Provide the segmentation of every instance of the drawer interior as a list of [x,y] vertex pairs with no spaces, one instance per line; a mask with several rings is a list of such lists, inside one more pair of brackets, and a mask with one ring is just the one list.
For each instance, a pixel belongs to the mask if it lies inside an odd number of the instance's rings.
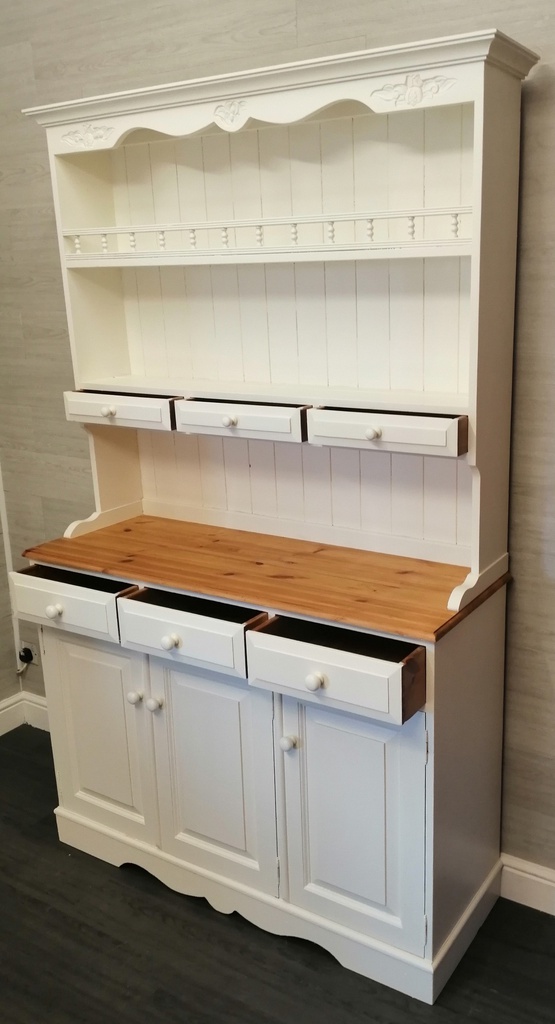
[[152,589],[143,589],[134,594],[129,596],[128,600],[164,608],[174,611],[184,612],[241,624],[248,622],[254,618],[258,618],[263,614],[259,610],[182,594]]
[[257,631],[276,636],[332,649],[340,650],[392,662],[401,662],[415,651],[415,645],[406,642],[330,625],[285,617],[277,617],[260,627]]
[[129,589],[131,585],[127,582],[111,578],[92,576],[51,566],[35,565],[19,571],[21,575],[54,582],[58,582],[101,592],[116,594]]

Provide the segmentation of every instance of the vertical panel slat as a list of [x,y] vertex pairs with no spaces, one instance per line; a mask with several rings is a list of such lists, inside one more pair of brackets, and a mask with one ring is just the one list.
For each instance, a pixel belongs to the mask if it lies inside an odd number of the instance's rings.
[[145,145],[133,145],[125,147],[128,195],[131,224],[152,224],[155,220],[149,148]]
[[359,452],[355,450],[333,448],[331,452],[332,513],[334,525],[355,530],[360,529],[361,518],[360,509],[360,469]]
[[[292,222],[296,216],[322,213],[322,183],[320,133],[320,124],[302,124],[289,127]],[[298,244],[322,244],[322,225],[298,225]]]
[[266,288],[271,379],[274,384],[298,382],[298,362],[295,297],[294,265],[276,263],[266,265]]
[[187,301],[187,316],[189,330],[193,375],[195,379],[217,380],[217,368],[213,300],[210,267],[206,266],[188,267],[186,273]]
[[466,461],[458,458],[457,463],[457,544],[470,548],[472,531],[472,495],[473,479],[472,472]]
[[243,360],[237,270],[234,266],[216,266],[211,267],[212,291],[214,303],[215,354],[218,378],[225,380],[243,380]]
[[252,510],[255,515],[274,517],[277,513],[276,474],[275,469],[275,444],[269,441],[254,440],[248,442],[248,446],[250,465],[250,481],[252,504]]
[[[322,167],[322,192],[323,212],[333,217],[333,213],[344,213],[354,210],[353,126],[351,118],[340,118],[322,122],[321,135]],[[354,241],[354,224],[350,221],[334,223],[334,236],[337,243]]]
[[[458,206],[461,201],[461,177],[462,171],[461,148],[461,106],[447,106],[425,111],[425,204],[427,208]],[[446,238],[452,237],[450,217],[430,218],[425,221],[424,238],[439,237]]]
[[301,445],[275,443],[275,450],[276,492],[278,516],[286,520],[294,520],[303,521],[305,513],[303,485]]
[[137,279],[137,271],[122,267],[121,274],[128,348],[131,374],[145,376],[145,365],[143,339],[140,315]]
[[[389,207],[392,211],[416,208],[422,208],[424,204],[424,116],[422,111],[397,112],[388,118],[389,138]],[[406,240],[410,237],[408,220],[393,221],[389,230],[389,239]],[[415,224],[415,239],[422,238],[422,223]]]
[[325,289],[325,268],[323,263],[297,263],[295,269],[296,297],[296,314],[298,338],[299,383],[310,384],[329,385],[327,347]]
[[157,501],[168,503],[173,503],[181,497],[178,481],[178,474],[176,458],[172,434],[159,431],[152,431],[151,444],[151,456],[153,461],[155,482],[155,496]]
[[[261,216],[261,200],[259,154],[259,133],[255,131],[245,131],[230,135],[230,152],[233,210],[236,219],[254,219]],[[238,245],[247,246],[253,246],[256,241],[256,233],[254,227],[236,229],[234,242]]]
[[[208,220],[229,220],[230,225],[233,219],[233,201],[231,183],[229,136],[225,133],[203,136],[202,141],[204,168],[204,182],[206,201],[206,214]],[[219,251],[222,247],[222,234],[220,229],[208,231],[210,245]]]
[[[265,217],[287,217],[291,215],[291,192],[289,136],[287,127],[277,126],[259,131],[260,183],[262,207],[262,212]],[[264,231],[265,245],[281,244],[283,238],[283,227],[272,228],[266,227]]]
[[330,525],[332,520],[331,477],[330,449],[309,445],[302,445],[302,468],[303,472],[305,512],[306,520],[313,523]]
[[452,544],[456,544],[457,526],[457,467],[456,460],[442,458],[424,457],[423,463],[424,473],[424,538],[431,541]]
[[[387,210],[389,205],[388,166],[388,119],[385,115],[369,114],[353,118],[354,167],[354,207],[357,212],[380,211]],[[374,240],[378,241],[387,237],[387,226],[385,221],[376,221],[371,228]],[[364,222],[356,227],[356,241],[361,242],[368,241],[368,228]]]
[[[199,137],[182,140],[178,140],[175,144],[180,215],[180,219],[183,223],[205,220],[207,215],[206,206],[205,181],[203,171],[203,162],[202,141]],[[181,238],[181,245],[187,250],[190,246],[190,237],[188,231],[184,231]]]
[[355,263],[351,261],[326,263],[325,268],[328,369],[330,383],[336,386],[358,386],[357,350],[356,289]]
[[119,147],[111,152],[112,169],[113,194],[115,221],[115,225],[129,225],[131,220],[127,179],[126,157],[124,147]]
[[173,434],[176,460],[177,475],[181,492],[181,505],[186,507],[203,508],[203,501],[199,455],[199,444],[198,437],[194,435],[186,435],[177,432]]
[[225,473],[222,438],[216,437],[208,437],[198,436],[198,443],[202,494],[204,507],[214,509],[225,509],[227,505],[227,500],[225,478]]
[[469,363],[470,343],[470,297],[471,263],[470,258],[461,258],[459,262],[459,312],[458,325],[459,347],[458,390],[460,394],[468,394],[470,385],[470,367]]
[[234,511],[248,513],[252,512],[252,504],[249,471],[249,444],[247,440],[239,438],[223,438],[223,450],[225,471],[227,502],[228,511]]
[[137,289],[140,321],[143,344],[144,372],[148,378],[164,377],[168,376],[168,367],[165,343],[165,326],[162,299],[161,276],[161,269],[154,267],[144,267],[137,272]]
[[167,365],[169,377],[191,380],[193,376],[190,343],[190,321],[187,310],[186,297],[186,270],[182,267],[164,267],[161,272],[161,291],[163,303],[164,331],[166,342]]
[[143,497],[146,499],[156,499],[156,485],[155,470],[152,449],[152,438],[155,432],[146,430],[137,430],[137,439],[140,462],[141,480]]
[[465,104],[462,108],[461,141],[462,152],[461,167],[461,205],[472,205],[473,187],[472,174],[473,166],[474,108],[472,104]]
[[458,342],[459,314],[459,291],[460,275],[459,258],[446,258],[424,260],[424,391],[440,391],[456,393],[458,389],[459,365],[459,346]]
[[237,269],[238,292],[239,298],[244,377],[245,381],[270,382],[270,361],[268,331],[268,316],[266,298],[266,277],[265,266],[253,264],[251,265],[239,265]]
[[[154,219],[157,224],[162,224],[180,222],[180,212],[178,182],[176,166],[175,142],[168,141],[153,144],[149,147],[151,165],[154,211]],[[181,248],[181,240],[180,233],[174,232],[165,232],[165,249],[169,251]]]
[[361,527],[364,531],[385,534],[390,534],[392,527],[392,481],[391,454],[384,452],[361,452],[360,457],[361,492]]
[[423,382],[423,259],[393,260],[390,267],[390,290],[391,312],[390,320],[391,340],[391,387],[397,389],[422,390]]
[[423,456],[396,454],[391,458],[392,480],[392,532],[402,537],[423,538]]
[[390,311],[389,288],[389,262],[384,261],[361,261],[356,264],[357,324],[357,350],[358,384],[360,388],[382,388],[386,389],[390,387]]

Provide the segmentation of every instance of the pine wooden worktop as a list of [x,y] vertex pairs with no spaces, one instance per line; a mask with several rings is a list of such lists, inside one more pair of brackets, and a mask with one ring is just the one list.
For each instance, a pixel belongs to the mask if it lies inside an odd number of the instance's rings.
[[465,579],[468,568],[311,542],[143,515],[75,538],[60,538],[28,549],[24,554],[32,561],[204,595],[227,599],[263,609],[287,612],[422,640],[436,640],[461,618],[446,609],[451,590]]

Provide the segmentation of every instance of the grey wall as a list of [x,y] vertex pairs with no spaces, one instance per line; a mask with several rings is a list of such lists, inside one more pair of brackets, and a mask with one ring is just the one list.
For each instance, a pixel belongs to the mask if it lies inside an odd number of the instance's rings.
[[[85,434],[63,419],[61,391],[72,384],[43,129],[20,115],[20,107],[345,51],[497,26],[543,56],[524,89],[524,145],[518,302],[511,535],[513,580],[509,601],[504,850],[555,869],[555,568],[555,433],[551,399],[555,383],[555,284],[555,196],[551,182],[555,158],[554,107],[555,19],[553,0],[467,0],[462,6],[450,0],[344,0],[164,0],[1,0],[0,23],[0,458],[3,468],[15,562],[26,545],[61,534],[68,523],[94,509]],[[0,698],[17,684],[1,647]],[[0,564],[0,622],[6,605],[3,568]],[[26,689],[40,689],[40,675],[29,673]]]

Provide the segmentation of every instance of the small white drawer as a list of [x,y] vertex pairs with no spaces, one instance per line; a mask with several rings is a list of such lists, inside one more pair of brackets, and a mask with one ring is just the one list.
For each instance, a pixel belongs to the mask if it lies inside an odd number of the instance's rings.
[[119,642],[119,634],[116,607],[116,594],[133,591],[128,583],[117,580],[94,577],[53,567],[36,565],[17,572],[9,572],[10,587],[14,609],[20,618],[64,631],[76,632],[87,636]]
[[67,419],[74,422],[103,424],[117,426],[143,428],[168,431],[173,429],[173,398],[155,397],[87,392],[64,392],[64,399]]
[[251,609],[173,593],[146,589],[118,601],[119,619],[122,645],[152,655],[169,659],[174,662],[212,669],[245,678],[246,673],[244,633],[246,626],[258,624],[267,618],[266,614]]
[[303,700],[350,711],[380,720],[400,725],[424,706],[426,696],[425,673],[425,649],[408,643],[336,627],[279,617],[247,633],[248,680],[251,685],[277,691]]
[[468,449],[468,420],[466,416],[452,417],[374,412],[322,408],[308,410],[307,417],[309,443],[320,445],[359,448],[368,450],[454,457],[464,454]]
[[175,401],[176,423],[176,430],[189,433],[290,442],[302,442],[306,436],[305,416],[307,407],[220,401],[206,401],[201,398]]

